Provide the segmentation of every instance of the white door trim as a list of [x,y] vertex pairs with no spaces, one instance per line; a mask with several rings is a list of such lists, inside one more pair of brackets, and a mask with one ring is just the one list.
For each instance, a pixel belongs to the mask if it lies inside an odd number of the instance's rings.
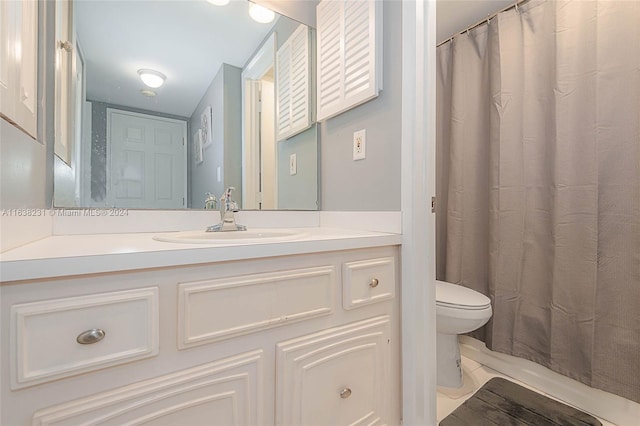
[[[243,161],[242,178],[242,208],[257,209],[257,203],[254,195],[260,186],[260,174],[256,171],[260,170],[259,151],[259,130],[256,129],[258,106],[251,102],[256,96],[248,97],[247,88],[247,80],[258,80],[275,64],[276,34],[272,33],[252,59],[243,70],[241,75],[242,101],[242,157]],[[246,110],[250,106],[251,116],[247,117]],[[277,154],[276,156],[276,189],[277,187]],[[249,127],[247,121],[252,122]],[[248,131],[251,127],[255,131]]]
[[413,2],[403,2],[402,19],[402,98],[401,187],[402,233],[402,353],[403,425],[436,425],[436,376],[435,281],[435,215],[431,212],[430,199],[435,193],[435,88],[436,0],[417,0]]
[[187,142],[187,122],[183,120],[169,118],[113,108],[108,107],[106,110],[107,119],[106,130],[106,189],[105,204],[109,207],[113,206],[114,201],[111,189],[111,156],[110,141],[111,115],[115,113],[137,117],[169,122],[183,125],[183,158],[184,162],[183,173],[183,190],[184,196],[183,207],[187,207],[187,198],[188,194],[187,189],[187,165],[188,161]]

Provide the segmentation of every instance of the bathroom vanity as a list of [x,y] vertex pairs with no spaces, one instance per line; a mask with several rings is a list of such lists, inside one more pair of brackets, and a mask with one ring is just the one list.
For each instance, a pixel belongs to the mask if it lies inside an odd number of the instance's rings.
[[123,234],[52,236],[2,254],[1,319],[2,402],[1,424],[151,424],[282,425],[399,424],[401,416],[399,294],[399,235],[394,234],[309,228],[297,240],[250,243],[181,244],[153,240],[153,234]]

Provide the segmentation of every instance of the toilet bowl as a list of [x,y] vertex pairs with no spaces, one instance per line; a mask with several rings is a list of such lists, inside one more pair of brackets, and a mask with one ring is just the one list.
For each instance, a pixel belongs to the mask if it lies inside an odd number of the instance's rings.
[[463,286],[440,281],[436,281],[436,320],[437,342],[437,385],[449,388],[458,388],[462,386],[462,373],[458,338],[459,334],[467,333],[477,329],[485,324],[490,318],[492,314],[490,299],[480,293]]

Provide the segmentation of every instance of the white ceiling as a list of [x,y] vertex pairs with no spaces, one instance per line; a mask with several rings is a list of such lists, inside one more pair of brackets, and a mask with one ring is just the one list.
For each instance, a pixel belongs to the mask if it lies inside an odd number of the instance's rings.
[[437,12],[436,38],[438,43],[444,41],[453,35],[486,18],[490,15],[515,3],[515,0],[437,0],[436,4]]
[[[87,72],[87,99],[94,101],[100,101],[187,117],[191,115],[222,64],[226,63],[242,68],[274,24],[259,24],[248,16],[249,1],[245,0],[235,0],[223,7],[213,6],[204,0],[152,1],[83,0],[74,2],[74,11],[78,39],[85,59]],[[157,97],[148,98],[141,95],[140,90],[146,88],[137,75],[137,69],[150,68],[161,72],[167,76],[166,85],[156,90]]]

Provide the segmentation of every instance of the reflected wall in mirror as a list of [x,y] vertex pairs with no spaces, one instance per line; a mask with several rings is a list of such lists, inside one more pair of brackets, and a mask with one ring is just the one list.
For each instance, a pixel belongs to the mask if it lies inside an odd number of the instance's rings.
[[72,161],[55,159],[54,204],[58,207],[119,207],[149,209],[204,208],[209,193],[217,197],[229,186],[236,187],[235,198],[242,209],[317,210],[317,135],[313,112],[315,30],[277,13],[271,23],[258,23],[249,16],[250,1],[236,0],[224,6],[216,6],[204,0],[168,1],[161,2],[97,0],[73,2],[73,59],[82,66],[75,71],[78,83],[70,97],[75,103],[72,116],[75,138],[70,144]]

